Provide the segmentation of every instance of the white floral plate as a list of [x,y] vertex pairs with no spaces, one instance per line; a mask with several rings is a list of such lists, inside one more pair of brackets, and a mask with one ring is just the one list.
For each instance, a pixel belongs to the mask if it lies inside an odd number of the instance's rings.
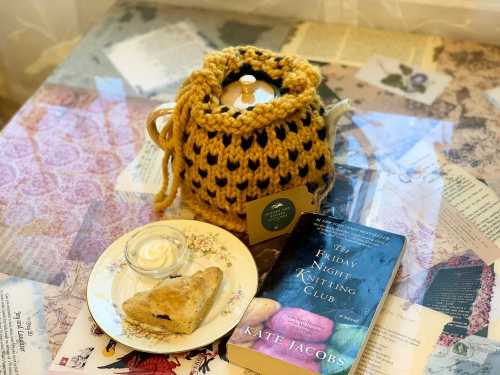
[[236,326],[257,290],[258,276],[256,265],[248,248],[236,237],[227,231],[210,224],[193,220],[169,220],[164,222],[183,232],[186,236],[191,253],[190,259],[184,267],[177,272],[182,275],[190,275],[209,266],[217,266],[223,270],[223,280],[213,306],[199,328],[189,335],[156,333],[144,326],[133,325],[128,322],[121,307],[124,301],[138,292],[150,289],[160,281],[136,274],[127,264],[124,257],[124,246],[128,240],[140,227],[122,236],[109,246],[97,261],[90,275],[87,288],[87,300],[90,312],[94,319],[101,329],[118,342],[140,351],[154,353],[172,353],[186,351],[207,345],[223,336]]

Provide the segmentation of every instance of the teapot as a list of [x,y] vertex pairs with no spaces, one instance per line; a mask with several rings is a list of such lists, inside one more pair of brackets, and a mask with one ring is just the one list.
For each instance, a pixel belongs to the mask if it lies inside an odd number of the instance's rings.
[[[181,85],[175,102],[161,105],[150,113],[147,120],[147,127],[150,137],[165,153],[163,161],[163,187],[154,200],[156,209],[163,210],[172,204],[180,187],[184,203],[205,220],[237,232],[246,232],[246,203],[277,192],[304,185],[318,202],[327,194],[334,182],[333,143],[336,125],[339,119],[351,107],[347,99],[325,108],[317,92],[320,81],[320,73],[304,59],[250,46],[226,48],[206,55],[202,68],[193,72]],[[167,116],[165,125],[159,132],[157,120]]]

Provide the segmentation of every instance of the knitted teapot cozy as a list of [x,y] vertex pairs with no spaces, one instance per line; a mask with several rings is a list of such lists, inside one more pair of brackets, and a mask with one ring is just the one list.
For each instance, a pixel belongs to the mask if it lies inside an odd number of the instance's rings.
[[[316,90],[321,78],[310,64],[300,58],[280,55],[271,51],[249,47],[233,47],[206,55],[202,68],[192,73],[183,83],[177,95],[175,108],[166,125],[158,135],[156,128],[156,118],[169,112],[155,111],[148,119],[148,128],[157,133],[156,141],[165,151],[163,163],[163,185],[155,200],[156,210],[163,210],[173,202],[180,185],[182,192],[183,200],[198,214],[206,220],[235,231],[242,232],[246,231],[245,204],[250,201],[304,184],[310,192],[317,193],[325,188],[333,175],[332,153],[329,146],[328,131],[323,117],[324,109]],[[243,110],[222,105],[220,101],[225,85],[236,80],[243,74],[252,74],[257,78],[271,83],[279,89],[281,96],[267,103],[261,103]],[[169,162],[172,166],[172,181],[169,181]]]

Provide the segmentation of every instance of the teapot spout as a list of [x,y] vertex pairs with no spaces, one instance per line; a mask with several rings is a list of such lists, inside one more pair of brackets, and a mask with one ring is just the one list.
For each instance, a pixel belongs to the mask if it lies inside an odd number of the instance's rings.
[[336,103],[329,105],[326,109],[326,115],[325,119],[329,127],[335,128],[339,119],[347,112],[352,109],[351,104],[349,99],[344,99]]

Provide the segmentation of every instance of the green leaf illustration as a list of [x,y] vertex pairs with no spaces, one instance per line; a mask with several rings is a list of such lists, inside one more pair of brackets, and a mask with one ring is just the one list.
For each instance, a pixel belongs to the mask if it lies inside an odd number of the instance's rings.
[[400,64],[399,67],[401,71],[404,75],[409,75],[413,72],[412,68],[403,64]]
[[457,342],[452,348],[452,352],[456,354],[464,356],[467,355],[468,349],[467,345],[461,342]]
[[404,86],[402,76],[399,74],[389,74],[389,75],[382,79],[381,82],[382,83],[386,85],[402,89],[404,89]]
[[418,85],[413,87],[420,93],[425,93],[426,89],[426,86],[424,85]]

